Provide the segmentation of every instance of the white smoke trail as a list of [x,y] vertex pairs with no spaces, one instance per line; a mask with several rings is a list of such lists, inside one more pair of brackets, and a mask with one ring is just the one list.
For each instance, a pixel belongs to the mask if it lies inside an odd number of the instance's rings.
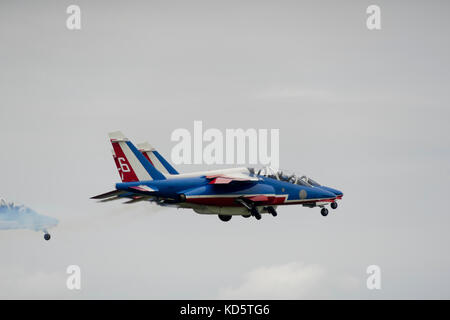
[[55,226],[58,224],[58,220],[52,217],[45,216],[38,213],[31,209],[21,205],[16,205],[13,203],[8,203],[4,200],[0,198],[0,230],[21,229],[28,229],[36,231],[42,231],[47,232],[47,229]]

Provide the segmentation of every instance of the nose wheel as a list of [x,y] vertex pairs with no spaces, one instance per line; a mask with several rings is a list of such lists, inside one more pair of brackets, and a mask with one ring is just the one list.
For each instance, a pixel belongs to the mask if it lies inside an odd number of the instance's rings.
[[337,202],[332,202],[330,205],[332,209],[336,209],[338,206]]
[[326,208],[322,208],[321,211],[321,215],[325,217],[326,216],[328,215],[328,209]]

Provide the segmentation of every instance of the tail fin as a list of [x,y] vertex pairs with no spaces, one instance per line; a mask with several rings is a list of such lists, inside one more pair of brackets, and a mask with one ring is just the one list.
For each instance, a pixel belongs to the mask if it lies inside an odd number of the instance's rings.
[[118,171],[120,177],[123,183],[124,182],[128,182],[137,181],[137,179],[134,173],[134,170],[133,172],[129,171],[131,170],[128,164],[127,164],[123,162],[119,163],[118,158],[115,153],[113,149],[112,150],[112,155]]
[[114,150],[113,155],[120,175],[123,182],[128,182],[150,180],[161,180],[165,179],[164,175],[155,168],[136,148],[120,131],[108,133]]
[[140,148],[139,149],[146,158],[152,163],[154,167],[162,173],[167,174],[176,175],[180,173],[154,148],[147,142],[136,145]]

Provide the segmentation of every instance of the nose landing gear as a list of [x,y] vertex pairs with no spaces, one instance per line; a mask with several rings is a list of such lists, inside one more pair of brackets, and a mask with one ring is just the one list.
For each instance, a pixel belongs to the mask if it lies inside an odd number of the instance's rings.
[[336,209],[338,206],[337,202],[332,202],[330,205],[332,209]]

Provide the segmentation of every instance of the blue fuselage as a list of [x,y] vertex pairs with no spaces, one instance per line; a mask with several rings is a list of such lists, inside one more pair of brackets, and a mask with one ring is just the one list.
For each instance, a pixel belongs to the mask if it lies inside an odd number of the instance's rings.
[[277,205],[303,203],[322,201],[333,201],[336,197],[336,193],[331,192],[319,187],[308,187],[274,179],[267,177],[259,176],[257,181],[234,181],[227,184],[211,184],[211,180],[202,175],[198,177],[184,177],[161,180],[154,180],[124,183],[116,183],[116,189],[125,191],[136,192],[132,187],[146,186],[154,190],[150,193],[142,192],[156,197],[178,199],[182,196],[183,201],[199,204],[223,206],[236,206],[240,205],[235,201],[238,198],[244,198],[259,197],[257,198],[261,205]]

